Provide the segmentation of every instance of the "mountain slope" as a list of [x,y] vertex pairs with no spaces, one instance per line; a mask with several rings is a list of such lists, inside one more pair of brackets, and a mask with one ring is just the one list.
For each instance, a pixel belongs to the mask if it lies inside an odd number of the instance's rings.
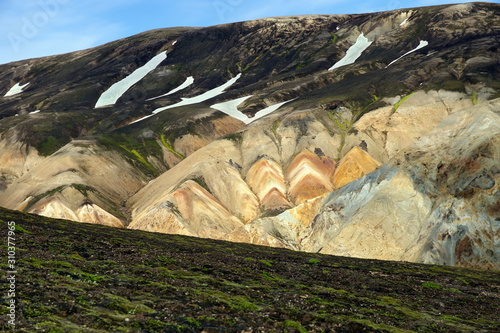
[[[338,257],[183,236],[143,232],[53,219],[0,209],[0,227],[7,231],[7,222],[15,222],[17,284],[16,289],[16,331],[108,332],[113,331],[142,332],[197,332],[286,331],[392,332],[397,331],[496,332],[499,328],[497,312],[500,302],[500,281],[497,272],[461,268]],[[0,311],[4,317],[9,310],[3,301]],[[1,321],[1,330],[9,330],[6,321]]]
[[271,18],[205,28],[179,28],[155,30],[87,50],[51,57],[27,60],[0,66],[0,96],[0,138],[1,206],[54,217],[121,227],[248,242],[316,252],[372,258],[500,269],[499,187],[500,67],[500,18],[498,4],[472,3],[408,9],[360,15],[323,15]]

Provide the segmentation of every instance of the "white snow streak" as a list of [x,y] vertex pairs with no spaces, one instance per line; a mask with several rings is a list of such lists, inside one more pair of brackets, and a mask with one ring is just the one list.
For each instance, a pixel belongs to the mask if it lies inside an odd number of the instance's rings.
[[23,85],[18,84],[20,83],[16,83],[4,96],[4,97],[8,97],[13,96],[17,94],[22,93],[24,88],[30,84],[29,82]]
[[164,51],[154,57],[143,66],[138,68],[132,73],[128,76],[120,81],[115,83],[102,94],[96,103],[95,108],[106,106],[114,105],[119,98],[129,89],[135,84],[145,77],[148,73],[155,69],[159,64],[167,58],[166,50]]
[[407,24],[408,20],[408,18],[406,18],[400,25],[401,26],[405,26],[403,25]]
[[210,107],[218,110],[243,122],[247,124],[249,120],[249,119],[246,115],[239,111],[237,107],[242,103],[249,98],[253,96],[254,95],[250,95],[248,96],[242,97],[237,99],[221,103],[215,104],[211,106]]
[[232,85],[242,76],[240,72],[238,75],[222,85],[197,96],[189,98],[182,98],[182,101],[168,106],[159,108],[153,111],[153,115],[163,111],[171,108],[183,106],[200,103],[207,100],[212,98],[221,94],[228,88]]
[[179,86],[173,89],[167,93],[153,98],[148,99],[145,101],[148,101],[156,99],[173,94],[176,92],[177,92],[184,89],[194,83],[194,78],[191,76],[190,76]]
[[333,70],[342,66],[353,64],[361,55],[373,42],[368,40],[362,32],[358,37],[354,45],[351,46],[347,51],[345,56],[339,61],[332,66],[329,70]]
[[132,124],[136,123],[151,117],[155,115],[153,114],[146,116],[134,121],[129,124],[129,125]]
[[41,112],[41,110],[37,110],[35,111],[28,113],[30,114],[35,114]]
[[291,101],[290,100],[272,105],[264,109],[259,111],[251,119],[237,109],[237,106],[244,102],[247,98],[253,97],[250,95],[233,100],[213,105],[211,107],[229,115],[247,124],[248,124],[269,114],[275,111],[285,104]]
[[400,57],[390,63],[386,66],[386,68],[388,67],[402,58],[422,48],[427,46],[429,44],[428,41],[420,41],[419,45],[417,47],[410,51],[404,54]]
[[275,111],[285,104],[293,100],[294,99],[290,100],[272,105],[264,109],[257,112],[254,117],[250,119],[250,122],[254,121],[263,117]]

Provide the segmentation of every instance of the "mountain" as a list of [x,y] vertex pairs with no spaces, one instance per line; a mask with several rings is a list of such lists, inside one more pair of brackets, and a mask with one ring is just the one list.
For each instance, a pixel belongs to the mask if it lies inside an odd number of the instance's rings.
[[[498,272],[466,268],[361,259],[300,252],[254,245],[176,235],[169,235],[54,219],[0,209],[0,227],[5,230],[12,225],[16,240],[16,276],[15,330],[4,319],[0,324],[0,330],[20,332],[244,332],[252,331],[271,332],[499,332],[498,309],[500,305],[500,277]],[[0,305],[0,313],[9,319],[7,292]],[[5,262],[1,268],[8,269]]]
[[0,162],[1,181],[0,206],[46,216],[126,228],[211,238],[345,256],[493,269],[500,269],[500,115],[500,5],[489,3],[467,3],[353,15],[320,15],[270,18],[204,28],[177,28],[153,30],[88,50],[0,65]]

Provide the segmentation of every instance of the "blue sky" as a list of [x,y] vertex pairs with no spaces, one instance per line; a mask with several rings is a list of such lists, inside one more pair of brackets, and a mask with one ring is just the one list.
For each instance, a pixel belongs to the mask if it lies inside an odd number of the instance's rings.
[[[306,14],[337,14],[382,11],[402,8],[454,3],[464,3],[469,1],[416,0],[410,1],[392,0],[219,0],[45,0],[0,0],[0,64],[12,61],[62,53],[89,48],[151,29],[181,26],[206,26],[267,17]],[[496,4],[500,1],[488,1]]]

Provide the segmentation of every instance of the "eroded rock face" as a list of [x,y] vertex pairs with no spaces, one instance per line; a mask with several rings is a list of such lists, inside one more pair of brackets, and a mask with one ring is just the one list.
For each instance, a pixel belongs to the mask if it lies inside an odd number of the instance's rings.
[[[499,203],[498,187],[499,168],[500,100],[455,113],[447,117],[432,131],[399,153],[389,162],[363,177],[331,193],[318,209],[313,222],[300,232],[298,237],[295,228],[289,227],[292,222],[298,223],[299,218],[291,219],[289,211],[268,220],[257,220],[254,225],[264,224],[272,227],[271,232],[263,227],[258,230],[246,228],[248,240],[258,237],[258,243],[279,245],[314,252],[387,260],[397,260],[498,269]],[[273,230],[281,230],[278,240]]]
[[[143,216],[136,218],[129,228],[168,233],[175,233],[195,236],[207,238],[224,239],[229,232],[242,225],[242,222],[235,217],[215,198],[206,190],[194,181],[189,180],[179,188],[172,192],[162,204],[143,214]],[[220,223],[213,223],[214,219]]]
[[375,170],[380,164],[365,151],[358,147],[353,147],[340,161],[338,167],[333,175],[332,181],[335,188],[339,188]]
[[317,197],[327,192],[331,192],[334,188],[331,179],[334,172],[336,163],[327,157],[323,156],[319,157],[309,151],[305,151],[298,154],[292,161],[288,167],[286,174],[290,185],[289,192],[290,197],[296,205],[300,204],[309,199]]
[[287,197],[285,179],[281,166],[276,162],[264,157],[258,160],[249,170],[246,176],[246,181],[258,198],[259,198],[261,207],[267,211],[281,211],[290,208],[294,205],[288,201]]
[[[206,28],[159,29],[85,51],[0,65],[0,121],[0,206],[83,222],[252,243],[301,250],[388,260],[403,260],[498,269],[499,255],[499,137],[499,8],[498,4],[473,3],[358,15],[319,15],[264,19]],[[165,51],[167,57],[109,107],[93,108],[102,93]],[[339,67],[332,66],[351,54],[350,48],[361,40],[367,46],[357,58]],[[226,84],[225,90],[191,105],[165,108],[187,99],[192,100]],[[212,105],[232,105],[238,100],[237,116]],[[23,87],[17,95],[3,96],[13,86]],[[262,112],[283,102],[288,102],[271,113]],[[175,90],[188,80],[193,83]]]

